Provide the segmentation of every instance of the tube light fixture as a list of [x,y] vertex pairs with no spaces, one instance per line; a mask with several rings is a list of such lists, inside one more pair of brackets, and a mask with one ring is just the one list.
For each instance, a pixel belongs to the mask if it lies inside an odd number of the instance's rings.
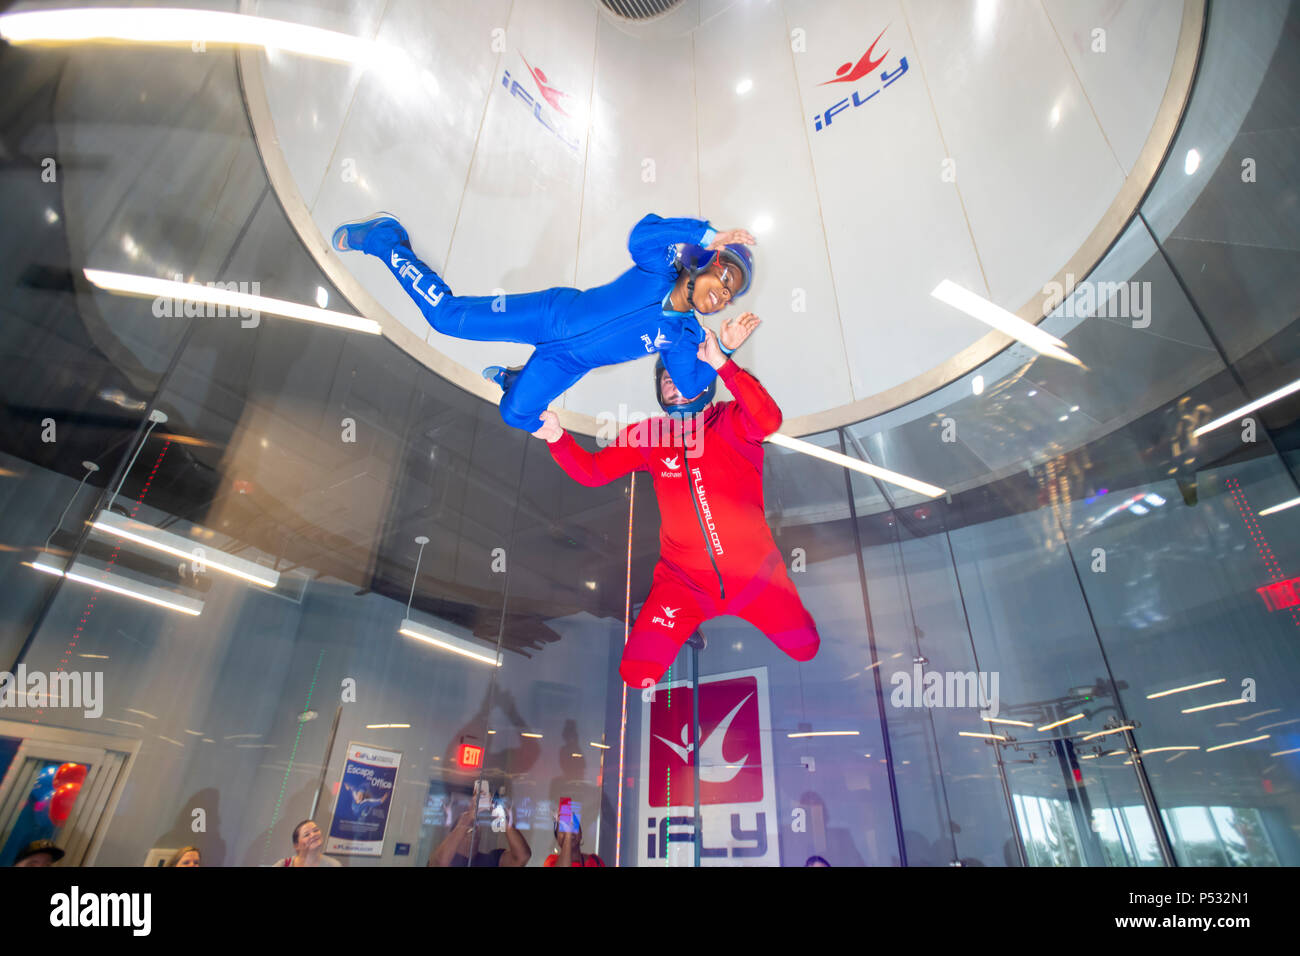
[[1069,353],[1065,342],[982,297],[945,279],[931,292],[932,296],[1028,346],[1042,355],[1082,367],[1083,363],[1076,357]]
[[1224,678],[1219,678],[1198,683],[1174,688],[1159,692],[1147,695],[1147,699],[1154,699],[1174,694],[1223,683],[1227,680]]
[[1184,709],[1180,713],[1187,714],[1223,707],[1239,705],[1250,702],[1240,698],[1235,698],[1230,700]]
[[1040,732],[1052,729],[1085,717],[1084,713],[1080,713],[1070,717],[1054,722],[1048,724],[1037,728]]
[[46,573],[65,577],[69,580],[99,588],[130,598],[193,616],[200,616],[205,602],[169,590],[141,583],[77,561],[65,572],[49,553],[42,553],[29,566]]
[[1258,736],[1215,746],[1206,748],[1206,753],[1243,745],[1268,739],[1271,735],[1266,734]]
[[319,59],[367,66],[383,64],[381,53],[392,54],[375,43],[359,37],[296,23],[228,12],[151,8],[86,8],[46,11],[23,11],[0,16],[0,35],[12,44],[108,41],[190,46],[198,42],[224,45],[259,46]]
[[1208,432],[1236,421],[1253,411],[1269,404],[1300,390],[1300,378],[1277,389],[1260,398],[1250,402],[1194,430],[1193,436],[1198,437]]
[[311,322],[368,334],[381,334],[382,328],[379,323],[373,320],[290,301],[202,285],[131,274],[91,269],[82,269],[86,279],[94,285],[107,291],[129,295],[170,298],[221,305],[230,310],[247,310]]
[[944,489],[921,481],[821,447],[805,441],[780,434],[774,433],[765,439],[770,443],[857,471],[929,497],[939,497],[947,494]]
[[249,560],[198,545],[183,537],[146,523],[104,509],[94,520],[92,528],[183,559],[199,561],[208,569],[221,572],[264,587],[273,588],[279,583],[279,573]]
[[499,652],[493,657],[487,650],[477,643],[442,632],[407,618],[402,621],[399,627],[399,633],[480,662],[500,667],[502,663],[502,656]]
[[1111,734],[1134,729],[1134,725],[1126,725],[1112,729],[1100,731],[1083,737],[1081,741],[1086,741]]

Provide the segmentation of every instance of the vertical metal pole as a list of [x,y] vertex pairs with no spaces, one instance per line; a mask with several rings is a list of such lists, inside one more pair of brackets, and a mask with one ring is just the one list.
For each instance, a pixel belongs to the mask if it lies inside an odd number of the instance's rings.
[[701,816],[699,759],[700,747],[700,725],[699,708],[700,688],[699,641],[691,640],[691,646],[693,686],[693,709],[692,752],[694,787],[694,865],[697,869],[701,866],[702,832],[703,821]]
[[1028,867],[1028,861],[1021,837],[1018,821],[1002,755],[1000,742],[991,741],[995,754],[998,771],[1004,798],[1006,802],[1010,820],[1012,836],[1020,863],[1022,867]]
[[329,762],[336,736],[341,716],[342,704],[336,706],[336,711],[323,757],[321,771],[316,791],[313,797],[309,818],[314,819],[318,805],[319,798],[325,785]]

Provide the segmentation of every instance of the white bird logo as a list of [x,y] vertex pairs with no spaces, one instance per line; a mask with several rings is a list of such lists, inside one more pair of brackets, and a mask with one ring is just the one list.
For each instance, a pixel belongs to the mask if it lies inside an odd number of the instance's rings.
[[666,467],[671,470],[677,470],[681,467],[680,462],[678,457],[674,456],[675,457],[660,459]]
[[[700,761],[699,774],[701,782],[714,783],[725,783],[731,781],[746,765],[749,754],[741,758],[738,763],[728,764],[723,755],[723,744],[727,731],[738,712],[753,695],[752,691],[735,706],[704,740],[700,749]],[[695,746],[687,741],[688,725],[683,722],[680,745],[658,734],[653,735],[671,749],[685,762]]]
[[653,347],[657,350],[661,349],[665,345],[669,344],[670,340],[662,334],[661,330],[657,329]]
[[676,609],[671,609],[666,606],[661,606],[665,614],[671,619],[675,618],[676,613],[680,612],[680,608]]

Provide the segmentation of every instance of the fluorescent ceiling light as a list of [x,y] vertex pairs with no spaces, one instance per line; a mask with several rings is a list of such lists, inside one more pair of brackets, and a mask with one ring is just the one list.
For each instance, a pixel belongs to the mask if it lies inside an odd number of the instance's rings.
[[938,497],[946,494],[944,489],[824,448],[805,441],[780,434],[774,433],[765,439],[770,443],[857,471],[929,497]]
[[1109,730],[1100,731],[1083,737],[1081,741],[1086,741],[1111,734],[1134,729],[1134,725],[1125,725],[1120,727]]
[[263,47],[320,59],[364,65],[383,65],[383,56],[394,52],[370,41],[352,35],[284,21],[224,12],[152,8],[98,8],[19,12],[0,16],[0,34],[11,43],[66,43],[102,41],[192,45],[198,42]]
[[962,731],[958,733],[961,736],[1005,741],[1009,738],[1001,735]]
[[590,746],[600,749],[611,749],[611,745],[608,745],[594,742],[590,742]]
[[94,285],[107,291],[130,295],[169,298],[220,305],[232,309],[240,309],[301,320],[369,334],[380,334],[383,330],[377,321],[284,300],[208,286],[103,270],[82,269],[86,279]]
[[1259,516],[1266,516],[1295,506],[1300,505],[1300,496],[1269,507],[1259,512]]
[[92,524],[92,528],[183,559],[201,561],[206,568],[236,577],[272,589],[279,583],[279,573],[254,562],[195,544],[188,539],[146,523],[108,511],[102,511]]
[[1239,698],[1235,698],[1230,700],[1184,709],[1181,712],[1185,714],[1193,713],[1223,707],[1241,705],[1250,701]]
[[798,738],[828,736],[856,736],[861,733],[858,731],[814,731],[810,732],[802,732],[788,733],[787,737],[791,739]]
[[1079,719],[1083,719],[1085,715],[1080,713],[1069,717],[1037,728],[1040,732],[1050,730]]
[[1238,420],[1250,412],[1269,404],[1300,390],[1300,378],[1288,384],[1194,430],[1193,436],[1198,437],[1221,426]]
[[1019,341],[1043,355],[1079,366],[1083,364],[1080,360],[1066,351],[1066,343],[1033,324],[948,280],[944,280],[931,292],[932,296]]
[[1141,755],[1144,756],[1151,754],[1170,751],[1177,751],[1200,750],[1199,746],[1185,745],[1173,745],[1141,750]]
[[542,739],[544,735],[536,733],[521,732],[521,736],[523,737],[535,739]]
[[1268,739],[1271,735],[1266,734],[1246,739],[1206,748],[1206,753],[1243,745]]
[[1154,699],[1178,693],[1215,685],[1226,682],[1226,678],[1221,678],[1175,688],[1147,695],[1147,699]]
[[1002,718],[983,716],[982,719],[987,722],[992,723],[1006,724],[1011,725],[1025,727],[1031,727],[1034,725],[1028,722]]
[[64,576],[69,580],[107,590],[120,595],[193,616],[199,616],[204,606],[202,601],[171,591],[134,581],[91,566],[78,560],[65,573],[52,556],[44,553],[29,565],[38,570],[57,576]]
[[489,651],[478,643],[454,636],[408,619],[404,619],[399,627],[399,633],[481,662],[499,667],[502,663],[501,653],[491,656]]

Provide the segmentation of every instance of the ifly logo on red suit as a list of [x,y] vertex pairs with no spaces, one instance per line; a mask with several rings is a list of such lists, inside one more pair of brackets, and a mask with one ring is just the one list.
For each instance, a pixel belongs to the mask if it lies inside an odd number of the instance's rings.
[[701,862],[705,865],[775,865],[779,862],[766,668],[759,668],[701,679],[699,691],[700,740],[698,750],[692,737],[694,692],[686,682],[656,687],[652,700],[643,704],[642,811],[645,822],[641,864],[654,865],[693,865],[694,853],[694,814],[695,768],[698,762],[702,819]]
[[520,57],[539,94],[535,97],[505,69],[502,84],[514,98],[525,104],[531,111],[536,121],[573,151],[577,151],[580,145],[579,140],[558,117],[571,118],[561,104],[572,97],[551,84],[543,71],[531,66],[521,53]]
[[[817,85],[824,86],[835,84],[857,84],[862,81],[862,85],[852,91],[851,95],[840,99],[829,107],[814,115],[815,130],[819,132],[830,128],[836,116],[852,107],[863,106],[908,71],[908,62],[905,56],[899,56],[896,68],[891,72],[888,66],[877,77],[874,73],[877,67],[885,63],[892,51],[888,48],[878,55],[875,51],[886,31],[882,30],[866,51],[855,61],[844,62],[837,70],[834,77]],[[866,92],[873,84],[877,85],[876,89]]]
[[675,616],[682,609],[678,608],[670,608],[666,606],[661,606],[663,615],[657,615],[652,618],[652,623],[664,626],[669,629],[674,629],[676,625]]

